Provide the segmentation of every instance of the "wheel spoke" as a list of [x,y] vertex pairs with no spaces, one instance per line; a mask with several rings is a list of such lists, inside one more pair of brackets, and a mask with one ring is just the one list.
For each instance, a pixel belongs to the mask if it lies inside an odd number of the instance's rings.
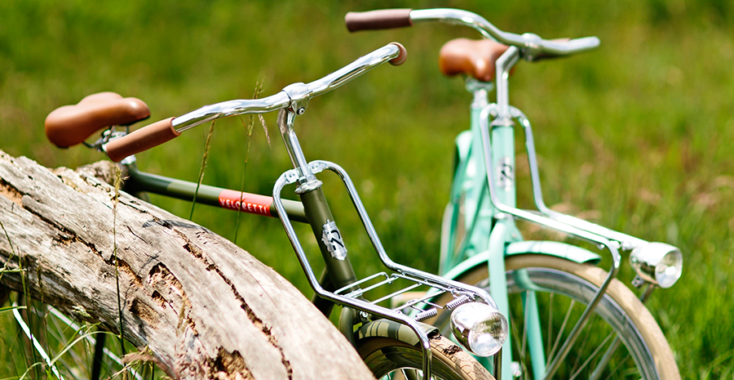
[[609,335],[605,338],[605,339],[595,350],[576,372],[575,372],[569,380],[572,380],[578,376],[582,371],[591,361],[601,350],[606,344],[607,342],[611,337],[617,335],[613,333]]
[[[522,337],[521,354],[523,358],[526,356],[527,332],[527,320],[525,316],[526,316],[527,309],[525,303],[523,303],[522,316],[523,314],[523,330]],[[525,295],[525,302],[527,302],[527,294],[528,292],[526,290]]]
[[615,366],[614,370],[610,373],[611,374],[604,379],[607,380],[611,378],[622,366],[629,358],[631,354],[628,352],[627,356],[625,356],[625,358],[621,360],[620,364],[616,367]]
[[[509,317],[510,321],[510,325],[512,330],[511,336],[512,334],[514,341],[516,349],[519,350],[522,345],[520,341],[519,334],[517,329],[517,325],[512,317],[511,311]],[[527,376],[527,372],[526,359],[524,354],[524,350],[518,352],[520,356],[519,360],[521,367],[522,372]],[[506,370],[511,370],[509,369],[503,369]],[[524,333],[523,336],[524,338]]]
[[[64,379],[58,371],[56,366],[51,362],[51,359],[46,352],[42,347],[39,341],[36,336],[31,333],[29,325],[24,322],[20,314],[16,309],[12,310],[16,320],[31,343],[32,345],[31,349],[35,349],[37,351],[47,364],[56,377],[62,380]],[[29,322],[32,317],[32,310],[29,310],[28,316]],[[12,305],[17,307],[17,304]]]
[[572,309],[575,305],[575,300],[571,300],[571,302],[564,319],[555,341],[552,349],[548,356],[546,366],[549,366],[552,361],[554,355],[559,343],[560,342],[567,323],[571,314]]
[[512,312],[509,312],[508,318],[512,332],[511,334],[515,344],[515,346],[519,353],[521,362],[524,362],[524,358],[523,354],[520,350],[521,344],[519,336],[521,336],[520,335],[517,329],[517,324],[512,316]]
[[551,292],[549,295],[549,310],[547,338],[547,343],[546,352],[550,352],[551,348],[552,337],[553,315],[553,303],[554,293]]
[[[583,353],[591,331],[594,331],[593,326],[597,319],[597,315],[595,314],[590,318],[592,318],[589,322],[586,327],[586,332],[580,346],[578,350],[579,353]],[[582,355],[577,355],[573,368],[570,372],[574,372],[578,365]]]
[[615,332],[613,334],[615,337],[611,344],[609,348],[602,357],[599,363],[597,363],[597,366],[591,375],[590,380],[594,380],[598,379],[601,373],[608,363],[612,356],[616,351],[621,341]]

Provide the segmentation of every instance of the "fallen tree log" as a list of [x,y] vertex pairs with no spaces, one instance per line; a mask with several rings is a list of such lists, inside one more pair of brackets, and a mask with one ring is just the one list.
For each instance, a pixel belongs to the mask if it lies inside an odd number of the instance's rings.
[[[114,217],[115,188],[95,177],[94,168],[75,171],[64,168],[49,170],[26,158],[14,158],[0,151],[0,219],[10,239],[0,230],[0,268],[18,269],[18,257],[12,257],[11,243],[22,258],[30,295],[82,320],[100,322],[109,330],[117,333],[119,324],[114,249],[116,243],[125,338],[140,348],[147,346],[167,373],[175,378],[263,379],[372,378],[371,374],[349,343],[327,319],[293,286],[272,270],[232,243],[206,229],[121,192]],[[20,275],[7,272],[0,281],[0,286],[21,290]]]

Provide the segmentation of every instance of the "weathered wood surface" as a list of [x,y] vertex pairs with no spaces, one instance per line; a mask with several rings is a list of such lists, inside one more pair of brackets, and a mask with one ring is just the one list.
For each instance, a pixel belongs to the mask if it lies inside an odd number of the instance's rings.
[[[170,375],[182,378],[257,379],[372,378],[371,374],[344,337],[289,283],[272,270],[227,240],[199,226],[121,192],[117,208],[116,229],[125,337],[139,347],[148,346]],[[26,158],[14,158],[0,151],[0,217],[17,251],[23,256],[34,297],[80,319],[88,319],[85,313],[117,332],[118,313],[113,250],[113,187],[95,178],[94,168],[81,169],[77,172],[64,168],[51,171]],[[9,261],[11,253],[8,240],[0,230],[0,267]],[[7,273],[1,280],[8,287],[20,289],[19,276]],[[8,267],[17,269],[17,258],[12,258]],[[98,174],[110,171],[97,165]]]

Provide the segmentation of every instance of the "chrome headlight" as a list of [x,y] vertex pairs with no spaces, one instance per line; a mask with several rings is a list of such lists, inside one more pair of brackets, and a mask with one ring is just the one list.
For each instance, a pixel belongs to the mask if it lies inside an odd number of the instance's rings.
[[630,258],[630,262],[640,277],[645,280],[656,284],[663,288],[667,288],[673,285],[680,277],[682,273],[682,255],[679,249],[668,244],[653,242],[635,248],[631,253]]
[[475,355],[485,357],[493,355],[499,351],[507,337],[508,333],[508,324],[506,318],[494,307],[483,303],[471,302],[462,305],[456,308],[451,315],[451,323],[452,331],[456,339],[466,348]]

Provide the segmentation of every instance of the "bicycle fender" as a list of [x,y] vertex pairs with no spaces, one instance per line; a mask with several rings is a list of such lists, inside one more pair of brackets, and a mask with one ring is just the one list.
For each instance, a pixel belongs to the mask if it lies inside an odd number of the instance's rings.
[[583,248],[568,244],[552,241],[522,241],[509,244],[506,249],[506,256],[510,256],[525,253],[549,254],[554,256],[572,261],[581,264],[588,263],[596,265],[601,261],[601,256]]
[[[526,253],[541,254],[554,256],[581,264],[588,263],[596,265],[600,262],[601,258],[600,256],[588,250],[573,245],[552,241],[523,241],[519,242],[511,243],[505,248],[505,257]],[[452,280],[459,278],[465,273],[477,266],[488,263],[490,255],[489,251],[484,251],[469,258],[447,272],[443,277]]]
[[[413,346],[417,345],[421,340],[409,326],[401,323],[385,319],[381,319],[362,325],[359,329],[357,335],[360,340],[365,338],[380,337],[388,338],[398,340]],[[430,325],[418,322],[418,323],[428,336],[432,335],[439,332],[438,328]]]

